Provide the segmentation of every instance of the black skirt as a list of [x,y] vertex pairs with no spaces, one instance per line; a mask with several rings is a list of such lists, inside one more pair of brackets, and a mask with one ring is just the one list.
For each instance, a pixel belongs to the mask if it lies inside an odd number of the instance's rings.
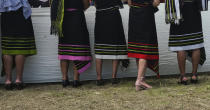
[[1,38],[2,52],[3,55],[32,55],[36,54],[36,48],[34,34],[31,18],[30,16],[27,20],[23,15],[23,12],[21,7],[19,10],[10,12],[6,12],[2,13],[1,18],[1,30],[2,34]]
[[140,8],[132,7],[130,8],[129,23],[128,42],[128,57],[131,57],[141,59],[146,59],[148,62],[148,67],[154,71],[154,72],[159,73],[159,59],[158,44],[156,28],[154,14],[154,8],[149,6],[147,7],[138,7]]
[[175,51],[190,50],[204,47],[204,44],[202,26],[201,14],[196,4],[192,2],[186,3],[185,1],[182,11],[183,21],[180,22],[180,24],[171,24],[170,31],[169,44],[169,48],[171,51]]
[[97,11],[96,14],[95,33],[95,57],[99,59],[127,59],[127,47],[125,38],[124,31],[122,23],[122,19],[118,8],[112,8],[114,9],[110,9],[102,11]]
[[87,27],[86,22],[85,16],[83,10],[77,10],[73,11],[65,11],[64,16],[62,28],[63,28],[63,37],[59,37],[59,42],[58,49],[59,59],[62,60],[69,60],[74,61],[74,63],[79,73],[81,73],[83,72],[90,67],[91,63],[91,53],[89,39],[89,35]]
[[189,57],[191,60],[192,50],[196,49],[200,49],[201,53],[200,60],[201,58],[200,64],[202,64],[204,63],[206,59],[204,45],[204,40],[203,36],[202,23],[201,14],[198,7],[196,6],[198,5],[193,2],[185,2],[182,10],[183,20],[184,21],[181,21],[179,25],[173,24],[172,23],[170,28],[169,45],[169,50],[174,51],[187,51]]

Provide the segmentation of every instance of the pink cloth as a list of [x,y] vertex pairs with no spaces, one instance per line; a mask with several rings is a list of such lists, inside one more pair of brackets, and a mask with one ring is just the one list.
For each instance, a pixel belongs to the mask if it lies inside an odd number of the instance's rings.
[[60,55],[58,56],[59,60],[66,60],[79,61],[90,61],[92,58],[89,56],[76,56],[64,55]]
[[62,51],[71,52],[90,52],[88,51],[83,51],[71,50],[58,50],[62,52]]
[[89,63],[82,68],[78,70],[79,75],[80,74],[87,70],[91,65],[90,61]]

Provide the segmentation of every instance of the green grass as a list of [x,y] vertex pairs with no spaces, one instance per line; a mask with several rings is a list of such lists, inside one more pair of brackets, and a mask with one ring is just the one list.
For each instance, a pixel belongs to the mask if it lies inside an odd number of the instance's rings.
[[146,81],[154,87],[150,90],[140,91],[136,92],[134,86],[135,78],[121,79],[120,84],[112,86],[108,79],[106,86],[96,86],[94,81],[82,82],[85,84],[79,88],[72,88],[71,86],[64,89],[60,84],[29,84],[25,90],[19,91],[5,91],[2,85],[0,87],[0,110],[63,110],[124,110],[210,110],[210,75],[206,74],[199,77],[200,81],[199,84],[194,85],[192,84],[186,86],[177,84],[177,77],[166,77],[159,79],[152,78],[148,78]]

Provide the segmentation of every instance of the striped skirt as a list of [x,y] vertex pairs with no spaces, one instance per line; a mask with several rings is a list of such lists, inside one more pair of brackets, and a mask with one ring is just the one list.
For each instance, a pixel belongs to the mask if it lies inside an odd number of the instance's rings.
[[19,10],[11,12],[8,12],[2,13],[1,20],[1,31],[2,33],[1,40],[2,54],[5,55],[32,55],[36,54],[36,46],[35,41],[33,28],[31,18],[25,19],[24,15],[23,17],[23,12],[21,7]]
[[124,31],[122,23],[122,19],[120,14],[119,9],[115,8],[117,9],[112,9],[101,11],[97,11],[96,14],[95,33],[95,57],[99,59],[127,59],[127,47],[125,38]]
[[141,59],[146,59],[148,62],[148,67],[158,74],[159,76],[159,57],[158,44],[156,28],[154,14],[154,8],[150,7],[144,7],[138,8],[132,7],[130,8],[129,23],[128,42],[128,57],[131,57]]
[[64,37],[59,37],[59,43],[58,48],[59,60],[69,60],[73,61],[79,73],[81,73],[83,72],[90,67],[91,63],[91,53],[89,39],[89,34],[87,28],[84,12],[82,11],[77,10],[75,11],[67,11],[64,13],[63,28],[63,33]]
[[200,13],[199,9],[196,4],[189,2],[184,4],[183,10],[182,14],[184,19],[179,25],[171,24],[170,30],[169,43],[169,50],[172,51],[187,51],[189,56],[191,56],[191,50],[196,49],[201,49],[201,64],[203,64],[206,58],[205,55],[204,45],[204,41],[202,27],[201,13]]

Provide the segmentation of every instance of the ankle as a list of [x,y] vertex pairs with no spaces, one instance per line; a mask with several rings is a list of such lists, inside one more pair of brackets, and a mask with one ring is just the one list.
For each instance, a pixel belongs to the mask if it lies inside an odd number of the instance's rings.
[[12,83],[11,80],[7,80],[6,79],[5,84],[11,84]]
[[197,76],[198,75],[197,72],[193,72],[192,74],[193,76]]
[[145,78],[143,77],[139,77],[138,76],[137,81],[144,81]]
[[101,80],[102,79],[101,76],[97,76],[97,80]]
[[116,78],[117,74],[116,73],[112,73],[112,78]]
[[116,79],[116,76],[112,76],[112,79]]
[[63,76],[62,80],[63,79],[64,80],[68,80],[68,76]]
[[75,78],[73,79],[78,81],[79,79],[79,77],[73,77]]
[[137,79],[135,83],[135,85],[141,85],[139,84],[143,82],[143,80],[141,79]]
[[19,79],[15,79],[17,80],[15,82],[17,83],[21,83],[23,81]]

